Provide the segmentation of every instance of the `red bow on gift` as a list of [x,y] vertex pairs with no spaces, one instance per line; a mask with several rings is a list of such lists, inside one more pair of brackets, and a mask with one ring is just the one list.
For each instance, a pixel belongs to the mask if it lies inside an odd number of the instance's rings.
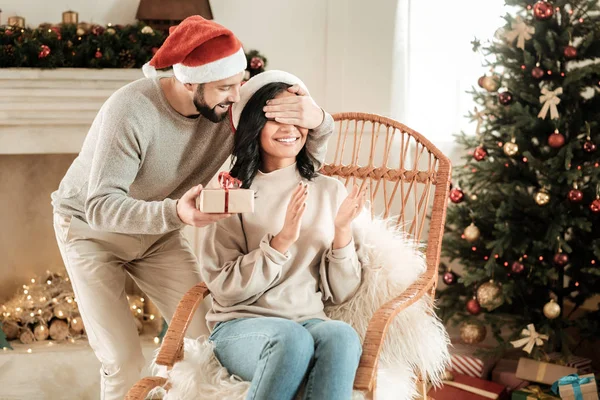
[[220,187],[225,190],[225,205],[224,212],[228,214],[229,200],[229,189],[237,189],[242,186],[242,182],[236,178],[231,176],[229,172],[224,171],[218,174],[218,179]]

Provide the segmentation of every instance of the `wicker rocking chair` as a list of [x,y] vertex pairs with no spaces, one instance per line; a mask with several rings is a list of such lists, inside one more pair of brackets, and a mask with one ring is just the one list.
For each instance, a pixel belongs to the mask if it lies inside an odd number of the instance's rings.
[[[357,183],[361,188],[367,185],[372,215],[386,218],[397,215],[396,224],[419,240],[425,240],[421,235],[426,232],[426,272],[400,296],[384,304],[370,319],[363,345],[363,351],[353,388],[362,391],[368,399],[375,399],[378,361],[387,330],[395,316],[427,294],[433,297],[436,289],[442,239],[445,221],[451,171],[450,160],[421,134],[391,119],[376,115],[361,113],[340,113],[333,116],[336,123],[336,130],[329,144],[327,163],[321,170],[323,174],[337,177],[347,185]],[[174,315],[155,362],[170,369],[183,358],[183,346],[186,329],[194,313],[210,290],[202,283],[190,289],[181,301]],[[140,380],[128,393],[126,400],[143,400],[154,387],[166,385],[166,379],[161,377],[147,377]]]

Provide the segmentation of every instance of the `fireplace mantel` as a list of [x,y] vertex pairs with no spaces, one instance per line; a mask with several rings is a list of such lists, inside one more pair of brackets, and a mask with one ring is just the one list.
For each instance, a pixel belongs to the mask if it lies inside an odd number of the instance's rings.
[[90,126],[99,109],[108,97],[119,88],[143,76],[141,69],[80,69],[64,68],[49,70],[26,68],[0,69],[0,147],[0,154],[41,154],[78,153]]

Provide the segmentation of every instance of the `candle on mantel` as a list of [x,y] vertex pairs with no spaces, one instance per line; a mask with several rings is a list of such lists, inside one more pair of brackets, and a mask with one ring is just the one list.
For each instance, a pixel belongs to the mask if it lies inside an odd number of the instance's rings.
[[16,27],[20,28],[24,28],[25,26],[25,19],[22,17],[18,16],[8,17],[7,25]]
[[62,13],[62,23],[65,24],[78,24],[78,13],[74,11],[69,10]]

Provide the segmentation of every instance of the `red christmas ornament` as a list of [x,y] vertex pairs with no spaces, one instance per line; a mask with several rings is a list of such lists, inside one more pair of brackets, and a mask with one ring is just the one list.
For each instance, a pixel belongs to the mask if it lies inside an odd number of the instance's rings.
[[464,195],[463,191],[457,188],[455,188],[450,191],[450,198],[453,203],[457,203],[457,204],[463,201],[464,197]]
[[103,34],[105,30],[102,26],[97,25],[93,27],[91,31],[94,35],[98,36]]
[[13,31],[11,29],[7,29],[4,31],[5,35],[9,36],[13,34]]
[[501,93],[499,93],[498,98],[500,103],[505,106],[511,104],[513,100],[513,97],[511,93],[507,91]]
[[481,311],[481,307],[479,303],[476,298],[472,298],[467,302],[466,307],[467,311],[472,315],[478,315]]
[[475,160],[480,161],[484,160],[488,154],[487,150],[482,146],[480,146],[475,149],[473,156]]
[[536,19],[541,20],[541,21],[550,19],[554,13],[554,9],[553,5],[549,2],[545,1],[538,1],[533,7],[533,13]]
[[517,261],[516,261],[512,263],[511,267],[511,271],[516,274],[519,274],[524,271],[525,267],[524,266],[521,262]]
[[544,75],[544,70],[541,68],[537,66],[533,68],[531,72],[532,77],[536,79],[541,79]]
[[261,58],[259,57],[253,57],[250,62],[250,68],[255,70],[258,69],[262,68],[264,64]]
[[451,271],[447,271],[443,276],[443,280],[446,285],[452,285],[457,282],[456,281],[457,276]]
[[95,58],[98,59],[102,58],[103,57],[103,53],[102,52],[98,50],[98,51],[95,52]]
[[596,151],[596,144],[590,140],[588,140],[584,143],[583,148],[583,150],[588,153],[592,153]]
[[592,212],[596,214],[600,214],[600,198],[597,198],[591,202],[589,207]]
[[38,58],[43,59],[41,58],[46,58],[51,52],[50,48],[46,45],[41,45],[40,48],[41,49],[38,55]]
[[570,59],[577,57],[577,50],[574,46],[570,46],[570,45],[566,47],[565,48],[563,53],[565,57],[565,58]]
[[558,130],[554,130],[556,131],[548,137],[548,145],[553,148],[557,149],[563,146],[565,142],[565,138]]
[[50,28],[56,35],[58,40],[61,40],[62,38],[61,31],[59,27],[52,27]]
[[564,267],[569,262],[569,258],[567,254],[566,253],[558,252],[560,253],[556,253],[553,259],[554,263],[555,264],[560,267]]
[[571,189],[568,194],[568,199],[573,203],[580,203],[583,199],[583,192],[577,189]]

